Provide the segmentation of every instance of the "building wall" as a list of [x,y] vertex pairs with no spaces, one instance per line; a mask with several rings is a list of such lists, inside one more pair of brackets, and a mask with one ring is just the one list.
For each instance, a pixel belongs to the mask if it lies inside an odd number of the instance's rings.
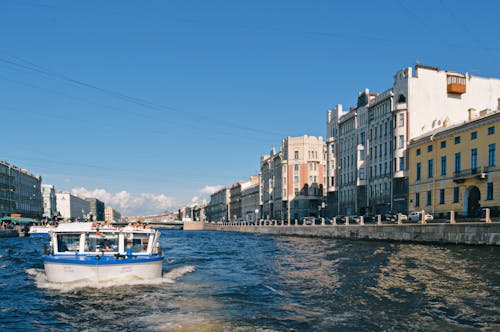
[[51,185],[45,184],[47,185],[42,185],[42,189],[43,203],[44,210],[43,214],[45,218],[51,219],[56,215],[57,211],[56,198],[55,189],[53,185]]
[[10,164],[5,163],[0,160],[0,217],[9,216],[14,213],[16,204],[14,194],[14,178],[11,174],[10,168]]
[[207,212],[208,213],[208,217],[210,221],[229,221],[230,206],[229,208],[230,196],[230,188],[226,187],[218,191],[211,195],[210,201]]
[[65,220],[74,219],[83,219],[89,214],[90,210],[90,203],[84,199],[78,197],[66,192],[62,192],[60,193],[56,193],[56,203],[58,211]]
[[10,170],[14,180],[14,198],[16,202],[15,213],[21,214],[21,216],[30,218],[41,219],[43,211],[43,203],[41,191],[41,185],[42,177],[32,174],[26,170],[14,166],[10,166]]
[[259,211],[259,183],[249,185],[244,187],[241,193],[241,201],[243,220],[247,222],[254,222],[260,218]]
[[[500,112],[496,111],[473,119],[462,124],[437,130],[413,140],[409,150],[410,167],[409,172],[409,207],[411,211],[425,210],[439,216],[446,216],[450,211],[454,211],[460,216],[478,216],[481,208],[488,207],[497,209],[500,205],[500,168],[498,164],[498,150],[500,123]],[[478,205],[474,204],[470,205],[476,187],[480,195]],[[460,153],[460,169],[455,170],[455,155]],[[473,150],[477,151],[477,163],[473,165],[472,160]],[[442,173],[442,157],[446,158],[444,173]],[[491,189],[492,197],[487,197],[488,185]],[[490,146],[496,148],[490,153]],[[416,169],[420,162],[420,172]],[[431,174],[429,174],[429,166],[431,166]],[[426,199],[430,193],[430,200]],[[419,172],[421,177],[416,177]],[[490,128],[494,128],[492,133]],[[428,160],[432,160],[431,165]]]
[[95,198],[86,198],[86,200],[90,203],[90,207],[92,215],[92,217],[94,221],[104,221],[105,219],[105,203]]

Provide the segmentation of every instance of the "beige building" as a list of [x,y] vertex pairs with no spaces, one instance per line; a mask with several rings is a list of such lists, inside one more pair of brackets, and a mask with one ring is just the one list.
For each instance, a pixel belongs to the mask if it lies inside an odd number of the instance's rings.
[[433,214],[438,217],[448,217],[449,211],[455,211],[458,216],[479,217],[483,208],[488,207],[492,209],[492,215],[498,215],[500,204],[500,169],[497,156],[497,146],[500,141],[498,131],[500,127],[500,111],[485,110],[480,112],[470,109],[467,113],[469,120],[460,124],[436,129],[412,140],[408,149],[409,159],[409,211],[416,211],[424,210]]
[[282,141],[281,149],[277,154],[273,148],[269,156],[261,156],[261,191],[260,195],[262,218],[267,219],[287,220],[300,219],[309,216],[320,216],[324,196],[325,166],[325,144],[322,137],[306,136],[288,137]]
[[115,221],[120,221],[121,219],[121,213],[109,206],[106,206],[105,209],[105,221],[110,221],[108,222]]

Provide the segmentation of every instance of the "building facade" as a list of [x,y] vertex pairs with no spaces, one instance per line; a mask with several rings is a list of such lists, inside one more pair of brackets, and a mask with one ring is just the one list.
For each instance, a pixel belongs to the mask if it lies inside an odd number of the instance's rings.
[[281,150],[276,153],[273,148],[270,155],[261,157],[261,191],[260,195],[262,215],[263,219],[289,220],[300,220],[308,216],[320,216],[324,202],[325,160],[326,146],[322,137],[306,136],[288,137],[282,141]]
[[73,195],[67,192],[60,192],[56,194],[56,203],[57,209],[61,217],[66,220],[82,220],[86,219],[90,212],[90,203],[84,199]]
[[90,211],[92,216],[92,220],[95,221],[104,221],[105,219],[105,203],[96,198],[86,198],[85,200],[89,202],[90,206]]
[[5,162],[0,161],[0,217],[9,216],[15,212],[16,206],[16,201],[14,195],[14,189],[15,191],[14,182],[14,178],[11,172],[11,165]]
[[106,222],[121,221],[121,213],[109,206],[106,206],[105,209],[104,218]]
[[41,184],[42,180],[41,176],[35,175],[24,169],[21,169],[15,166],[11,166],[10,170],[14,181],[14,197],[16,205],[15,209],[15,213],[27,218],[41,219],[43,212],[43,203],[41,189]]
[[455,211],[457,216],[472,217],[480,217],[482,209],[487,207],[492,209],[493,215],[500,215],[500,169],[498,165],[497,150],[499,140],[500,120],[500,111],[485,110],[476,114],[475,110],[469,110],[470,119],[462,124],[437,129],[412,140],[408,149],[409,161],[409,195],[410,199],[409,210],[414,211],[424,210],[433,214],[438,218],[447,217],[450,211]]
[[229,202],[230,202],[230,188],[225,187],[219,190],[211,195],[209,204],[207,207],[207,217],[209,221],[220,221],[227,222],[229,219],[229,215],[231,214]]
[[260,214],[259,191],[260,185],[259,178],[257,177],[256,183],[248,182],[242,186],[241,195],[241,207],[242,211],[243,221],[250,222],[254,222],[260,218],[261,214]]
[[43,208],[43,217],[52,220],[57,214],[56,196],[55,189],[53,185],[46,184],[42,185]]
[[[397,212],[408,212],[408,192],[409,188],[408,167],[408,141],[432,130],[463,122],[468,120],[467,109],[474,107],[481,109],[497,109],[500,92],[500,79],[478,77],[416,64],[415,71],[410,66],[395,73],[393,85],[380,95],[370,94],[366,91],[358,95],[358,105],[345,114],[342,109],[342,105],[338,105],[327,113],[327,178],[327,192],[328,214],[353,214]],[[366,109],[367,121],[361,118]]]

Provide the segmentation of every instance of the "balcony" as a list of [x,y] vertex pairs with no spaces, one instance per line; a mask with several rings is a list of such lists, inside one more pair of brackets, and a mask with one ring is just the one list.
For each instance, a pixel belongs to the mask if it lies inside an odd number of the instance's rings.
[[465,76],[461,75],[447,75],[447,91],[448,93],[457,94],[464,94],[466,91],[466,80]]
[[454,172],[453,179],[454,183],[461,183],[468,179],[472,178],[476,178],[480,180],[486,180],[488,177],[488,172],[490,172],[495,167],[477,167],[479,168],[475,168]]

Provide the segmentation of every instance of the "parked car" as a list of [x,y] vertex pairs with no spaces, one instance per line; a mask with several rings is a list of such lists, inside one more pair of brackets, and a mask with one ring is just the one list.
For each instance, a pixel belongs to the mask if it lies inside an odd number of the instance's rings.
[[[422,220],[421,211],[417,211],[419,212],[412,212],[408,215],[407,220],[410,221],[415,221],[417,222]],[[427,213],[426,212],[424,217],[425,221],[431,221],[434,219],[432,214]]]
[[315,217],[304,217],[303,220],[303,225],[312,225],[315,221]]

